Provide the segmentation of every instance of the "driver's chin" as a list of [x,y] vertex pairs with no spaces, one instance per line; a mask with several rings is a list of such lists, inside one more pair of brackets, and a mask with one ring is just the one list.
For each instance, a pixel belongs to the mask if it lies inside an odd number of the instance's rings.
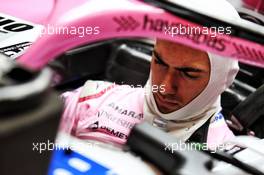
[[180,109],[179,107],[175,107],[175,108],[168,107],[164,105],[161,105],[157,104],[157,106],[160,112],[164,114],[168,114],[169,113],[174,112]]

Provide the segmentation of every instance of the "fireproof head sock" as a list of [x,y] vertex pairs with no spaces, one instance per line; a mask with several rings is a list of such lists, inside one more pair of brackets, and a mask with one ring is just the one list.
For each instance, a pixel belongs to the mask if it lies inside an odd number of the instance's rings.
[[[209,53],[208,52],[208,56],[210,61],[210,78],[208,83],[204,90],[195,98],[185,106],[177,110],[170,113],[165,114],[160,112],[154,98],[151,88],[152,87],[151,72],[149,78],[145,87],[146,95],[144,105],[144,115],[146,120],[153,122],[155,117],[160,117],[163,119],[170,121],[176,121],[175,125],[177,125],[177,121],[182,123],[182,128],[184,128],[184,122],[186,126],[194,120],[200,124],[195,126],[196,128],[200,126],[204,123],[213,115],[221,110],[220,99],[221,93],[231,85],[239,69],[238,65],[238,61],[230,58],[225,58],[221,56]],[[240,19],[238,14],[234,8],[230,4],[224,0],[215,1],[207,0],[202,0],[198,1],[194,0],[178,0],[174,1],[184,6],[197,8],[204,13],[211,15],[219,15],[219,17],[223,19],[234,20]],[[190,129],[189,132],[194,132],[196,129]]]

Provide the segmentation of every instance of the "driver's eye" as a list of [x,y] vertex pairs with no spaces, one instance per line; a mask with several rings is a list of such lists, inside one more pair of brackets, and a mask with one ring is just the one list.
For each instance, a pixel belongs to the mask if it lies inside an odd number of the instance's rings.
[[164,67],[169,67],[166,65],[157,58],[155,54],[153,54],[154,58],[154,63]]
[[185,71],[181,71],[184,76],[190,79],[197,79],[200,77],[197,75],[193,75],[192,73]]
[[159,61],[154,55],[154,62],[157,64],[164,65],[161,61],[160,63],[160,59]]

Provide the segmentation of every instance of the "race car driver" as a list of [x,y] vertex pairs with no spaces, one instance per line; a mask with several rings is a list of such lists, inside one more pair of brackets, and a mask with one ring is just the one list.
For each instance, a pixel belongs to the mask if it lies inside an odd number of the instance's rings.
[[[227,126],[221,112],[220,99],[220,95],[233,81],[238,71],[238,65],[237,61],[219,56],[192,48],[184,45],[157,39],[152,56],[150,77],[144,88],[136,88],[126,85],[117,85],[113,83],[100,81],[87,81],[85,85],[73,91],[64,93],[62,96],[64,100],[65,106],[61,124],[61,130],[82,139],[94,139],[113,142],[120,144],[125,144],[131,129],[135,124],[146,121],[174,135],[181,140],[185,141],[206,142],[209,147],[213,147],[234,136]],[[223,15],[227,15],[228,18],[237,19],[239,17],[234,8],[225,1],[221,1],[224,11]],[[214,6],[214,3],[205,0],[207,7]],[[204,2],[199,0],[200,5]]]

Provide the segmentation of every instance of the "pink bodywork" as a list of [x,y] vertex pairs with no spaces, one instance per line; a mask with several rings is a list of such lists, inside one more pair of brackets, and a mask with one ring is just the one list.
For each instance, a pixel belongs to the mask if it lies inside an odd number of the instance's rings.
[[[65,0],[62,4],[58,5],[60,1],[52,0],[12,0],[8,1],[4,0],[0,0],[1,5],[0,8],[0,12],[18,18],[38,24],[42,24],[44,25],[48,23],[49,19],[50,16],[55,8],[60,7],[60,13],[62,14],[71,8],[77,7],[78,6],[85,2],[87,2],[87,0],[80,0],[76,1],[72,0]],[[59,14],[56,15],[59,16]]]
[[[151,19],[153,23],[166,22],[170,24],[177,22],[185,25],[194,26],[200,26],[168,13],[164,10],[139,1],[131,0],[83,0],[79,1],[69,0],[57,0],[55,4],[53,1],[37,1],[29,0],[21,2],[17,0],[17,4],[12,1],[2,3],[0,10],[5,13],[41,24],[68,27],[84,27],[89,26],[93,27],[98,26],[100,29],[100,34],[86,35],[83,37],[76,37],[76,35],[62,34],[52,34],[54,35],[45,34],[38,39],[18,60],[21,63],[32,69],[39,69],[43,67],[50,61],[54,59],[66,51],[82,45],[110,39],[134,37],[141,37],[160,38],[182,43],[193,47],[221,55],[226,56],[233,57],[243,62],[263,67],[264,65],[264,49],[263,45],[239,38],[225,35],[218,35],[214,38],[222,45],[220,49],[212,46],[205,40],[199,43],[193,41],[185,37],[177,35],[170,35],[163,29],[152,28]],[[149,19],[148,23],[143,24],[145,19]],[[29,16],[26,11],[31,9]],[[13,8],[10,4],[15,5]],[[212,41],[212,38],[208,40]],[[250,52],[244,52],[250,50]]]

